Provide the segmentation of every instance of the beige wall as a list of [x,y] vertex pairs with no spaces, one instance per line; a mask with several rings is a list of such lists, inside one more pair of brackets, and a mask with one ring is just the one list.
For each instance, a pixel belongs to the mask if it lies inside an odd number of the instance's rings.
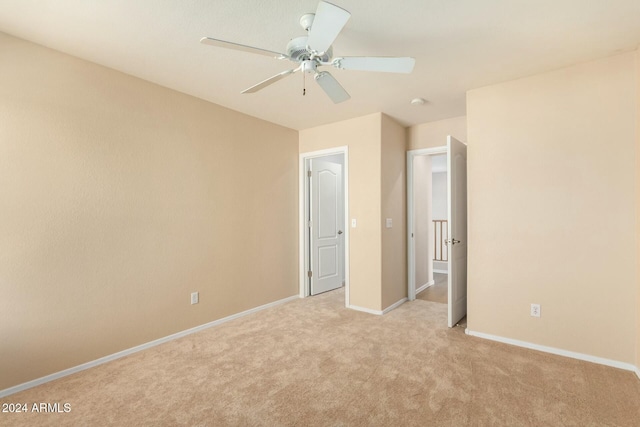
[[[389,117],[383,114],[382,119],[381,158],[381,205],[382,213],[381,223],[382,231],[382,310],[407,297],[407,269],[406,214],[406,129]],[[386,218],[392,219],[392,228],[386,228]]]
[[382,269],[380,260],[381,254],[381,201],[381,153],[380,149],[381,131],[381,113],[376,113],[362,117],[300,131],[299,136],[299,151],[303,153],[343,146],[349,146],[349,217],[357,219],[357,228],[350,228],[350,304],[379,311],[381,305],[381,285]]
[[415,289],[417,289],[433,280],[433,271],[432,264],[433,255],[431,250],[432,246],[431,242],[433,238],[430,238],[432,219],[432,180],[433,176],[432,171],[431,156],[425,155],[423,156],[415,156],[413,159],[413,174],[414,178],[413,187],[414,217],[414,229],[415,283]]
[[[0,67],[0,305],[0,390],[256,306],[297,294],[297,180],[298,132],[271,124],[0,33],[0,49],[6,66]],[[188,299],[191,291],[200,291],[200,304],[191,306]]]
[[[634,53],[628,53],[531,77],[470,91],[467,97],[468,139],[469,249],[469,292],[468,325],[470,330],[634,364],[637,310],[637,261],[635,203],[635,121],[637,117]],[[541,303],[541,319],[532,318],[529,314],[530,303]]]
[[[406,129],[381,112],[362,117],[300,131],[299,148],[301,153],[305,153],[343,146],[349,146],[349,217],[357,219],[357,227],[350,230],[350,305],[373,310],[381,310],[406,297],[406,186],[405,163]],[[385,229],[385,218],[393,218],[393,229]]]
[[467,123],[466,116],[459,117],[441,120],[413,126],[408,129],[407,150],[429,148],[446,146],[446,137],[450,135],[463,142],[467,143]]

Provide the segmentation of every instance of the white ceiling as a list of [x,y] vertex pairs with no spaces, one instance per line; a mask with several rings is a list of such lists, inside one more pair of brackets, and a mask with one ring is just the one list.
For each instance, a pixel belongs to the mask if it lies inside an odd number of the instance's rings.
[[[297,22],[302,14],[316,11],[316,0],[0,0],[0,30],[7,33],[290,128],[301,129],[381,111],[408,125],[465,115],[465,92],[469,89],[529,75],[634,49],[640,44],[640,0],[332,0],[352,13],[351,18],[334,44],[334,56],[413,56],[417,60],[412,75],[330,70],[352,96],[350,100],[335,106],[308,76],[307,95],[302,97],[302,74],[298,73],[255,94],[240,95],[240,91],[291,66],[290,62],[199,44],[199,38],[208,36],[282,52],[290,38],[305,34]],[[414,97],[425,97],[427,104],[417,107],[409,104]]]

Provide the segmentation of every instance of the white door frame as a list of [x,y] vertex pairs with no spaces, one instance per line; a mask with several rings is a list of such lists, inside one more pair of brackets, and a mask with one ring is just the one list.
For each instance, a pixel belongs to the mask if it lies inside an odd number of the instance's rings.
[[349,291],[350,287],[349,270],[349,250],[350,230],[348,218],[349,214],[348,179],[349,175],[348,170],[349,166],[348,157],[348,146],[342,146],[333,148],[304,153],[300,153],[299,168],[299,296],[302,298],[309,296],[309,290],[307,284],[307,276],[306,255],[309,243],[306,237],[305,206],[309,196],[306,186],[306,161],[313,158],[339,154],[343,154],[344,158],[343,168],[343,174],[344,190],[343,194],[344,200],[344,250],[345,256],[344,263],[345,285],[345,306],[349,307]]
[[416,299],[415,277],[415,241],[413,237],[415,228],[414,223],[414,202],[413,193],[414,189],[413,164],[414,158],[418,156],[428,155],[449,154],[446,144],[445,146],[423,149],[407,150],[407,239],[408,283],[407,290],[408,300],[412,301]]

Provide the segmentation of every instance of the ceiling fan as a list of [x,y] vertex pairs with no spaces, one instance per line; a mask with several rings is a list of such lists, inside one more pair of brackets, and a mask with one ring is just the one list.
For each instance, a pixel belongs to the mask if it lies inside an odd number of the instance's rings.
[[415,59],[410,57],[339,57],[333,58],[332,44],[351,16],[349,12],[335,5],[321,0],[315,14],[311,13],[304,14],[300,19],[300,24],[309,35],[294,38],[287,44],[286,53],[282,53],[208,37],[203,37],[200,41],[205,44],[274,57],[278,59],[287,59],[300,65],[296,68],[286,70],[248,88],[240,93],[254,93],[296,72],[300,71],[313,74],[315,80],[334,103],[339,103],[350,99],[350,95],[329,72],[317,70],[321,66],[332,66],[339,69],[401,73],[410,73],[414,67]]

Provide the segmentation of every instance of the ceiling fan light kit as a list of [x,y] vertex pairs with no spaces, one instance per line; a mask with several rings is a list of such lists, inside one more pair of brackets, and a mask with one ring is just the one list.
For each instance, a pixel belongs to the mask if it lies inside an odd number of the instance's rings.
[[321,0],[315,14],[309,13],[302,15],[299,22],[308,35],[294,38],[286,45],[286,54],[209,37],[203,37],[200,41],[204,44],[268,56],[278,59],[287,59],[300,65],[296,68],[284,71],[266,79],[259,83],[246,89],[240,93],[254,93],[298,71],[314,74],[314,79],[333,102],[338,103],[348,100],[350,96],[334,77],[327,71],[318,71],[319,66],[332,66],[339,69],[365,71],[373,71],[399,73],[411,73],[416,59],[408,57],[339,57],[334,59],[332,45],[335,40],[351,16],[349,12],[335,5]]

